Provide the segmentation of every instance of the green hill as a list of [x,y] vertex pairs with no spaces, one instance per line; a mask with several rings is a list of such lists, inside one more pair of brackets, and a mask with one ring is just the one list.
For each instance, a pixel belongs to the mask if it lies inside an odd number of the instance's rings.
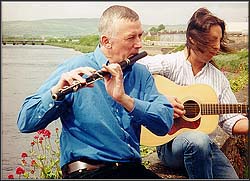
[[[26,38],[41,37],[60,37],[58,38],[67,37],[77,37],[94,34],[98,34],[98,29],[97,29],[99,18],[73,18],[71,19],[48,19],[44,20],[22,21],[10,21],[2,22],[2,37],[22,37]],[[171,30],[174,29],[178,29],[182,30],[185,25],[166,25],[166,29],[167,28]],[[145,31],[149,30],[153,26],[159,26],[157,25],[142,25]]]
[[100,19],[95,19],[93,18],[89,19],[85,18],[77,19],[73,18],[75,19],[50,19],[46,20],[24,21],[12,21],[2,22],[2,34],[3,36],[28,37],[72,37],[93,34],[97,34],[97,28],[98,20]]

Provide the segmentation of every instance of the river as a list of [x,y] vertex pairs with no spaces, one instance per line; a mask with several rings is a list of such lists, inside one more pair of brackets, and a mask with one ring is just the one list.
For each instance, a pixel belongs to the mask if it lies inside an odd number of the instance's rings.
[[[1,70],[1,109],[1,158],[1,178],[6,179],[8,175],[12,173],[15,175],[15,168],[20,165],[21,155],[22,152],[27,152],[30,148],[30,144],[34,137],[35,133],[20,133],[16,123],[19,110],[25,98],[36,91],[39,87],[42,84],[61,62],[68,58],[81,54],[82,53],[70,49],[41,45],[2,45]],[[60,121],[56,120],[47,127],[55,134],[55,128],[58,127],[60,131],[61,126]]]

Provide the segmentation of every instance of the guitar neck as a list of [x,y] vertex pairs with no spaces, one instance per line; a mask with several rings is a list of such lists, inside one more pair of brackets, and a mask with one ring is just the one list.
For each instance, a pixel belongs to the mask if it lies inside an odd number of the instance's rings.
[[213,115],[222,114],[239,113],[248,113],[249,109],[248,105],[240,104],[201,104],[201,114],[204,115]]

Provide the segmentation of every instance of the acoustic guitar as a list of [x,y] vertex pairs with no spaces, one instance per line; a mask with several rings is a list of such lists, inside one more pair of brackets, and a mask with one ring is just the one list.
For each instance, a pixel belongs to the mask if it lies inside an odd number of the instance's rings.
[[166,78],[160,75],[154,75],[154,77],[158,91],[164,95],[170,95],[175,96],[183,103],[186,114],[179,118],[174,119],[174,123],[172,127],[168,133],[164,136],[158,136],[153,133],[143,126],[141,132],[141,140],[140,144],[147,146],[156,146],[161,145],[170,141],[178,135],[184,132],[194,129],[204,132],[208,134],[215,130],[218,124],[219,114],[240,113],[248,113],[249,109],[248,105],[240,104],[218,104],[217,96],[213,88],[208,85],[204,84],[197,84],[186,86],[182,86],[178,85]]

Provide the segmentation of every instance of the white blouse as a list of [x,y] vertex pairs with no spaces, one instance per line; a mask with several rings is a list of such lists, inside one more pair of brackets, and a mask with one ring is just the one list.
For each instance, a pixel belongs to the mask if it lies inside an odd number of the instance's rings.
[[[166,77],[177,84],[182,86],[196,84],[206,84],[210,86],[215,90],[218,100],[218,104],[236,104],[238,103],[235,96],[232,91],[229,82],[224,74],[210,63],[207,63],[202,69],[202,70],[195,75],[193,75],[191,62],[187,61],[183,50],[178,52],[169,54],[160,54],[153,56],[147,56],[137,61],[137,62],[145,65],[149,70],[153,74],[158,74],[162,75]],[[241,119],[245,117],[240,114],[220,114],[219,117],[219,124],[222,129],[232,137],[232,129],[235,123]]]

